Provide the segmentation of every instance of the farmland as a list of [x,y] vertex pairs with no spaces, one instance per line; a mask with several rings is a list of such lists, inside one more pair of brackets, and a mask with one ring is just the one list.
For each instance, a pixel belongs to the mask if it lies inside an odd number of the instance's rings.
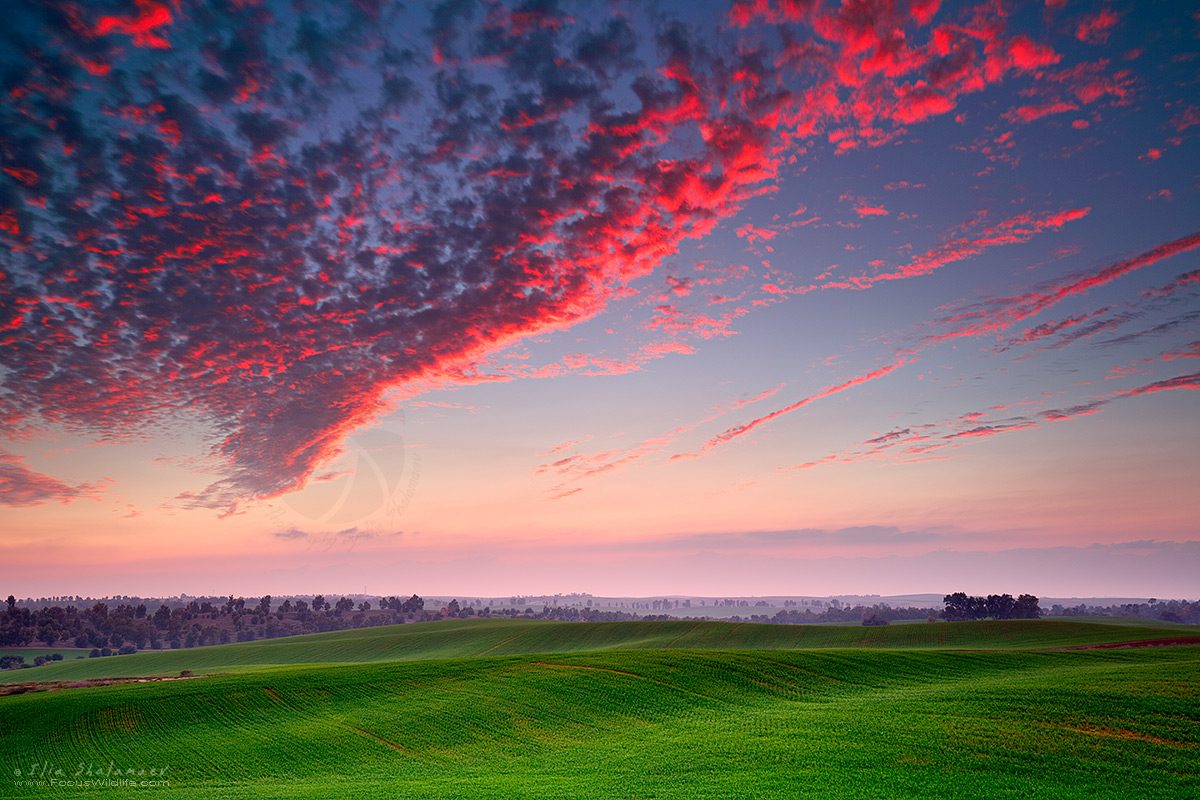
[[1053,651],[1049,649],[1186,636],[1195,628],[1035,621],[905,625],[892,627],[762,626],[684,622],[584,624],[467,620],[360,630],[209,648],[63,662],[3,677],[61,681],[115,675],[221,673],[211,677],[29,693],[0,698],[0,758],[7,796],[91,797],[97,789],[22,785],[32,772],[63,770],[62,780],[86,780],[86,770],[165,770],[170,787],[105,789],[110,795],[178,798],[367,796],[404,798],[1065,797],[1195,797],[1200,782],[1200,646],[1185,646]]

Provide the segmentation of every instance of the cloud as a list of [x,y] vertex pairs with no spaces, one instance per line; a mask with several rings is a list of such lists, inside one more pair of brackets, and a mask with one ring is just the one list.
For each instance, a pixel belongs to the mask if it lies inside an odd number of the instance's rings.
[[[945,457],[937,454],[971,441],[1037,428],[1045,424],[1095,415],[1112,402],[1171,390],[1200,388],[1200,372],[1180,375],[1086,399],[1066,407],[1045,409],[1025,416],[998,417],[989,412],[1006,411],[1015,404],[1001,404],[985,412],[969,412],[954,419],[910,425],[868,438],[855,446],[786,468],[794,470],[886,457],[906,462]],[[964,307],[933,323],[929,332],[918,332],[918,341],[910,345],[907,357],[914,360],[923,348],[964,337],[998,334],[1017,323],[1042,312],[1075,295],[1116,280],[1129,273],[1200,247],[1200,234],[1194,234],[1158,245],[1140,254],[1092,271],[1071,275],[1016,296],[999,298]],[[1144,313],[1132,302],[1124,312],[1103,316],[1111,311],[1110,306],[1028,328],[1019,336],[996,346],[999,353],[1016,346],[1034,343],[1052,336],[1060,337],[1053,347],[1062,347],[1104,331],[1113,330]],[[1186,312],[1164,323],[1102,342],[1106,347],[1177,328],[1196,320],[1197,312]],[[1150,303],[1192,286],[1192,272],[1182,274],[1163,287],[1142,293]],[[743,433],[789,408],[730,430],[706,444],[706,448]],[[1164,352],[1159,360],[1166,362],[1191,357],[1191,348]],[[1023,405],[1041,405],[1045,399],[1025,401]]]
[[1161,359],[1167,361],[1185,358],[1200,358],[1200,340],[1189,343],[1182,348],[1162,354]]
[[[1020,336],[1006,342],[997,348],[1001,352],[1010,348],[1032,343],[1063,332],[1069,329],[1076,328],[1072,338],[1081,334],[1076,327],[1093,320],[1098,315],[1105,313],[1110,309],[1106,307],[1092,312],[1081,313],[1061,320],[1046,322],[1025,330]],[[1095,326],[1088,326],[1082,335],[1091,335],[1098,330]],[[1104,321],[1103,326],[1108,327],[1112,322]]]
[[872,275],[857,275],[816,285],[811,288],[866,289],[878,282],[906,279],[929,274],[949,264],[968,259],[997,246],[1026,242],[1043,231],[1060,229],[1069,222],[1084,218],[1090,211],[1090,206],[1039,215],[1025,213],[1011,217],[989,226],[974,235],[956,238],[945,242],[889,272],[883,272]]
[[1043,311],[1070,297],[1111,282],[1129,273],[1163,260],[1200,247],[1200,233],[1195,233],[1156,246],[1138,255],[1115,263],[1096,271],[1076,274],[1022,294],[968,306],[936,322],[934,327],[942,329],[926,335],[926,341],[930,343],[964,337],[998,333],[1019,322]]
[[920,530],[908,530],[893,526],[867,525],[833,529],[813,528],[736,531],[694,534],[646,540],[636,544],[622,542],[617,547],[653,551],[731,551],[741,553],[803,551],[808,548],[839,547],[867,547],[888,549],[892,547],[921,547],[944,542],[951,538],[946,531],[934,529]]
[[[650,437],[630,446],[589,453],[579,452],[575,446],[590,440],[591,436],[558,445],[541,455],[559,457],[534,469],[536,475],[549,475],[559,482],[548,491],[551,499],[560,499],[581,491],[582,487],[566,488],[575,482],[612,473],[642,464],[664,452],[667,447],[682,436],[726,414],[771,397],[783,389],[781,385],[720,405],[712,409],[704,418],[692,423],[677,426],[665,433]],[[695,457],[695,454],[680,453],[670,456],[669,462]],[[570,455],[562,455],[569,450]]]
[[951,420],[907,426],[866,440],[854,447],[786,468],[790,470],[808,469],[838,463],[850,463],[885,457],[904,462],[921,461],[940,456],[933,455],[944,450],[951,452],[965,443],[1038,428],[1045,424],[1067,421],[1094,415],[1113,402],[1144,395],[1176,390],[1200,390],[1200,373],[1189,373],[1114,392],[1066,407],[1045,409],[1028,415],[1012,417],[993,417],[989,412],[1004,411],[1011,407],[1008,403],[995,407],[986,412],[969,412]]
[[1078,106],[1072,103],[1059,101],[1035,105],[1024,105],[1012,109],[1003,116],[1011,122],[1019,121],[1029,123],[1046,116],[1078,110]]
[[93,36],[104,36],[115,33],[133,36],[133,44],[140,47],[169,48],[170,44],[164,32],[157,30],[172,23],[172,16],[168,7],[152,0],[134,0],[138,12],[122,16],[116,15],[100,16],[92,32]]
[[708,450],[731,441],[748,433],[760,426],[803,407],[815,401],[863,384],[887,375],[905,365],[910,360],[902,356],[890,364],[867,373],[827,387],[816,393],[768,414],[730,428],[705,442],[702,449]]
[[[342,453],[345,437],[376,422],[404,392],[446,380],[509,380],[480,366],[523,338],[565,329],[596,315],[691,239],[701,239],[771,187],[789,153],[808,142],[837,152],[894,142],[906,126],[950,111],[961,98],[1007,79],[1032,78],[1061,59],[1049,46],[1006,33],[1004,13],[990,6],[944,12],[936,2],[867,4],[735,3],[729,18],[746,47],[714,47],[718,34],[637,9],[620,16],[548,4],[512,9],[456,0],[431,7],[372,4],[224,3],[194,11],[150,0],[123,9],[33,4],[22,10],[11,86],[0,114],[5,171],[0,177],[0,370],[0,432],[63,427],[112,441],[187,412],[208,442],[221,477],[177,499],[184,506],[225,510],[299,489]],[[666,336],[631,359],[588,357],[555,368],[607,373],[637,367],[641,359],[688,351],[682,336],[725,336],[744,307],[714,316],[663,302],[648,327]],[[1056,215],[1016,217],[975,239],[951,243],[892,273],[855,279],[850,288],[919,275],[999,243],[1018,241],[1087,213],[1079,209]],[[1096,65],[1054,78],[1083,103],[1125,95],[1127,82]],[[753,26],[776,26],[778,45],[755,46]]]
[[36,472],[25,465],[20,457],[0,450],[0,505],[12,507],[23,507],[36,506],[51,501],[68,502],[73,499],[94,496],[94,487],[87,484],[72,486],[47,475]]
[[[195,410],[217,437],[215,451],[226,475],[205,489],[181,496],[184,505],[222,508],[295,490],[341,452],[344,437],[387,412],[389,391],[468,369],[490,353],[531,334],[568,327],[597,313],[629,280],[652,271],[686,238],[707,232],[754,184],[774,174],[765,150],[768,134],[703,94],[705,62],[681,29],[664,28],[658,42],[671,75],[656,79],[633,67],[631,29],[619,22],[559,31],[568,21],[545,11],[482,19],[472,4],[441,5],[432,15],[431,34],[444,65],[431,71],[427,95],[394,88],[418,77],[415,61],[373,34],[405,27],[402,12],[349,6],[321,17],[331,36],[282,6],[269,33],[251,6],[211,9],[204,38],[176,20],[172,64],[130,84],[126,76],[151,64],[140,52],[109,50],[113,68],[102,76],[81,68],[69,56],[93,50],[95,37],[158,36],[171,17],[147,2],[134,15],[102,18],[29,67],[68,74],[73,102],[54,104],[47,128],[37,128],[46,91],[31,83],[4,112],[5,140],[15,145],[3,222],[10,251],[0,288],[11,299],[0,322],[3,363],[13,376],[0,403],[0,423],[10,427],[25,419],[120,435],[178,407]],[[681,125],[703,130],[692,154],[664,140]],[[617,107],[597,99],[613,84],[632,89],[641,102]],[[347,117],[325,93],[335,84],[361,112]],[[689,351],[676,341],[648,345],[644,358]],[[31,143],[48,136],[66,156],[47,161]],[[728,324],[671,314],[666,328]],[[416,102],[428,126],[401,123]],[[97,98],[115,112],[82,119]],[[612,372],[608,362],[593,362],[593,371]]]
[[1163,287],[1156,289],[1147,290],[1145,294],[1156,296],[1165,296],[1173,293],[1180,288],[1189,287],[1194,284],[1200,285],[1200,269],[1182,274]]
[[[272,537],[288,541],[303,541],[308,543],[310,547],[317,547],[328,549],[348,547],[352,548],[359,542],[379,538],[380,534],[355,527],[329,532],[317,532],[305,531],[292,527],[275,533]],[[395,536],[400,536],[403,532],[396,532],[388,535]]]
[[308,539],[309,534],[294,528],[290,528],[286,530],[277,532],[273,535],[277,538],[288,540]]
[[1093,44],[1101,44],[1107,42],[1111,31],[1119,21],[1119,16],[1112,11],[1106,8],[1081,20],[1076,27],[1075,36],[1078,40]]

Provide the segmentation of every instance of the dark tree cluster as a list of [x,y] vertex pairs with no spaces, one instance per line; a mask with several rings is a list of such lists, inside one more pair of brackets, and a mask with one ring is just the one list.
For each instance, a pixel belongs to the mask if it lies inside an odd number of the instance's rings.
[[1151,597],[1147,602],[1115,604],[1104,606],[1090,606],[1082,604],[1066,607],[1055,603],[1047,614],[1051,616],[1089,616],[1130,617],[1160,620],[1170,622],[1196,625],[1200,624],[1200,601],[1174,600],[1161,600]]
[[393,596],[383,598],[378,602],[381,609],[389,609],[403,613],[415,613],[423,611],[425,601],[415,593],[410,598],[403,600]]
[[[39,645],[90,650],[90,657],[130,654],[144,649],[183,648],[241,642],[285,636],[435,619],[442,615],[424,611],[424,600],[415,594],[406,600],[381,597],[378,610],[373,612],[371,602],[360,602],[356,608],[353,600],[343,597],[331,603],[319,594],[310,601],[286,599],[273,610],[273,599],[269,594],[256,601],[233,597],[160,600],[124,598],[113,607],[100,600],[88,607],[51,605],[43,602],[30,603],[32,608],[19,605],[11,594],[0,617],[0,648]],[[2,668],[15,668],[39,665],[25,663],[22,656],[7,660]]]
[[493,612],[497,615],[516,618],[542,619],[569,622],[601,622],[672,619],[665,615],[654,615],[644,616],[627,612],[615,611],[604,611],[585,607],[544,605],[540,612],[535,612],[531,607],[522,612],[512,609],[503,609]]
[[136,606],[123,602],[110,609],[109,605],[98,601],[88,608],[50,606],[31,610],[16,604],[15,598],[9,595],[5,612],[0,617],[0,646],[28,646],[38,641],[48,647],[59,645],[66,647],[89,648],[111,647],[117,650],[127,644],[142,649],[159,639],[154,624],[148,616],[146,604],[140,603]]
[[986,597],[972,596],[962,592],[957,592],[944,597],[945,608],[940,615],[948,621],[960,621],[990,619],[1002,620],[1017,619],[1038,619],[1041,614],[1038,597],[1028,594],[1022,594],[1014,599],[1010,594],[990,595]]
[[775,624],[799,624],[836,623],[874,625],[887,625],[892,621],[904,619],[927,619],[931,609],[923,607],[892,607],[885,603],[881,603],[870,606],[859,605],[831,607],[815,613],[810,609],[786,608],[769,617],[762,615],[753,615],[746,620],[736,617],[728,619],[736,621],[765,622]]

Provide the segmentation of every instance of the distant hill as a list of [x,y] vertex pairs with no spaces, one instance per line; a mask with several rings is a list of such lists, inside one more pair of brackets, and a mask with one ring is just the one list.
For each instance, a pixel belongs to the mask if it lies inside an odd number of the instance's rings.
[[64,661],[0,675],[0,682],[168,675],[190,670],[196,674],[242,670],[253,666],[316,663],[351,663],[473,658],[525,654],[668,649],[780,650],[845,648],[924,649],[1041,649],[1195,635],[1196,628],[1161,623],[1146,627],[1130,619],[1124,624],[1105,624],[1083,621],[1027,620],[932,623],[871,627],[856,625],[776,625],[685,620],[596,623],[567,623],[538,620],[469,619],[367,628],[234,644]]

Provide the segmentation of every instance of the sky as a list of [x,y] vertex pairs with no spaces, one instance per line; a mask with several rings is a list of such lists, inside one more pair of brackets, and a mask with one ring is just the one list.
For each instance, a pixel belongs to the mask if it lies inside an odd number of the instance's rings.
[[1190,2],[855,0],[735,0],[731,2],[275,2],[268,0],[73,2],[17,0],[0,37],[0,591],[20,596],[328,593],[730,595],[952,592],[1196,598],[1200,555],[1200,14]]

